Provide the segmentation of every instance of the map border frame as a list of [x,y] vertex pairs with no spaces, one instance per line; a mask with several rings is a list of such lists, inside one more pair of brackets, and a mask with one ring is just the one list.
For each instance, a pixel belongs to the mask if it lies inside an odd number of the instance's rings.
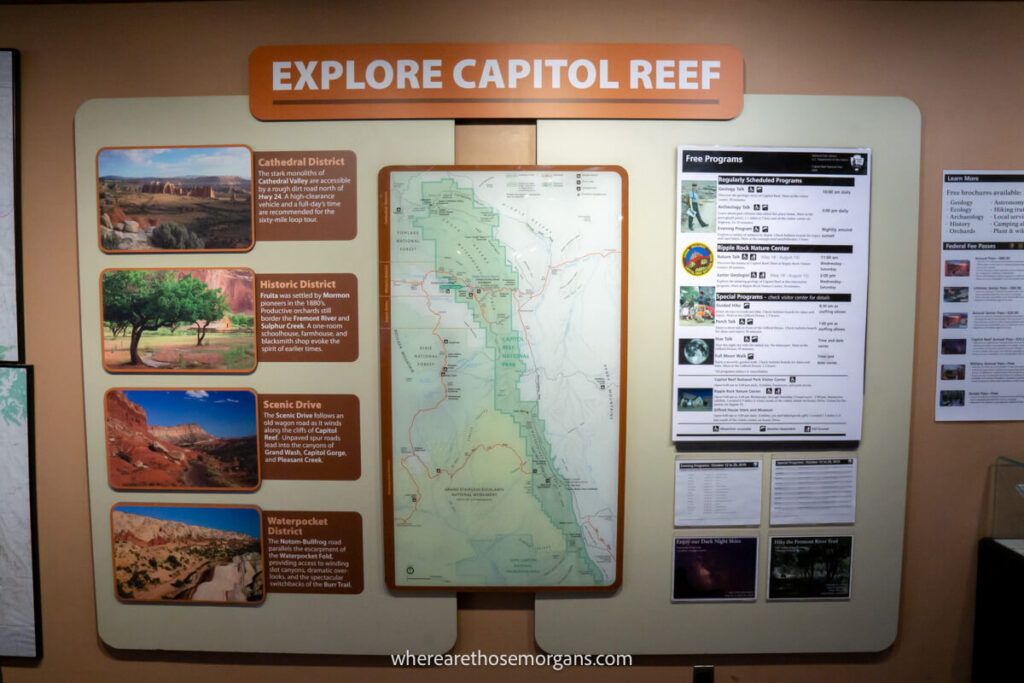
[[[383,167],[378,173],[378,243],[379,327],[381,448],[385,584],[389,590],[404,593],[475,592],[502,593],[614,593],[621,587],[623,580],[626,438],[628,319],[628,246],[629,184],[627,171],[620,165],[393,165]],[[562,172],[609,172],[618,174],[621,182],[621,293],[619,330],[620,334],[618,459],[615,579],[609,585],[594,586],[519,585],[499,586],[461,585],[401,585],[395,581],[395,529],[394,524],[391,362],[390,273],[391,234],[390,213],[390,182],[392,172],[418,172],[433,171]]]

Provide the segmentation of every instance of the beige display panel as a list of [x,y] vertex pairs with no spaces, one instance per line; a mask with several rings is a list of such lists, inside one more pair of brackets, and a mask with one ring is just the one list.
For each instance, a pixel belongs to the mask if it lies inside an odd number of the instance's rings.
[[[911,101],[901,98],[870,97],[746,96],[743,114],[728,122],[538,122],[537,164],[618,164],[629,171],[631,235],[627,413],[624,585],[615,595],[606,598],[537,596],[535,634],[539,646],[548,652],[621,652],[637,654],[848,652],[883,651],[897,634],[907,474],[916,275],[921,114]],[[792,453],[792,457],[858,456],[857,515],[855,525],[775,528],[769,526],[770,477],[763,477],[757,600],[749,603],[672,604],[671,599],[673,537],[685,535],[673,529],[673,465],[677,454],[668,439],[673,355],[673,282],[675,151],[677,145],[870,147],[873,153],[866,373],[862,439],[857,450]],[[852,598],[833,602],[766,602],[770,535],[853,535]],[[783,450],[753,454],[727,452],[687,454],[686,458],[761,458],[766,471],[773,455],[791,455]],[[730,535],[726,529],[701,529],[702,535]],[[623,630],[622,624],[643,625]]]
[[[261,394],[352,394],[363,407],[378,405],[376,172],[386,164],[454,163],[454,126],[452,122],[347,122],[261,123],[250,116],[246,97],[93,100],[80,107],[75,123],[80,294],[89,479],[98,633],[107,646],[124,649],[357,654],[447,651],[456,639],[456,601],[454,596],[394,596],[385,589],[382,546],[379,423],[377,410],[360,409],[361,473],[356,480],[307,481],[265,479],[256,493],[114,491],[107,483],[103,394],[112,387],[151,388],[180,387],[187,383],[209,388],[250,388]],[[357,159],[357,231],[334,241],[260,241],[247,253],[103,254],[96,243],[96,153],[103,147],[203,145],[242,141],[256,152],[351,150]],[[352,274],[358,282],[358,355],[343,362],[280,362],[264,358],[250,375],[113,374],[104,370],[101,360],[99,277],[104,268],[163,268],[249,267],[259,274],[287,273]],[[319,511],[355,513],[362,517],[363,591],[344,594],[275,592],[272,584],[264,602],[257,606],[126,604],[115,597],[111,563],[110,506],[121,503],[250,505],[278,513]]]

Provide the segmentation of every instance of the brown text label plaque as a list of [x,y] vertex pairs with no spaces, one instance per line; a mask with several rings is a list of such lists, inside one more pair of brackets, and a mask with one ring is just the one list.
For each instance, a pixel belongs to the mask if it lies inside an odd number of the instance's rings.
[[261,394],[259,398],[259,421],[261,437],[264,476],[270,479],[303,480],[357,480],[361,474],[360,448],[359,399],[354,395],[326,394]]
[[266,548],[267,592],[282,593],[355,594],[363,592],[363,573],[362,519],[360,513],[331,511],[264,511],[263,519]]
[[350,240],[356,236],[356,155],[350,151],[285,151],[281,152],[256,152],[253,159],[255,196],[254,222],[257,239],[273,241]]
[[358,356],[357,277],[353,274],[302,273],[261,275],[257,276],[258,323],[258,353],[260,361],[281,362],[353,362]]

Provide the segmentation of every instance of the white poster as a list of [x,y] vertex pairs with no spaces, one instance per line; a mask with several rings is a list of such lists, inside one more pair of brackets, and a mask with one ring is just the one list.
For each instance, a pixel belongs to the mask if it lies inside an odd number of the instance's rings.
[[869,149],[678,147],[673,408],[672,440],[676,442],[857,442],[861,435],[866,321],[871,155]]
[[944,172],[943,197],[936,381],[936,421],[978,420],[1024,420],[1024,171],[949,171]]
[[802,459],[787,459],[772,459],[770,525],[853,524],[855,520],[856,502],[856,458]]
[[761,520],[761,503],[762,477],[760,460],[676,460],[675,510],[675,527],[727,526],[758,526]]

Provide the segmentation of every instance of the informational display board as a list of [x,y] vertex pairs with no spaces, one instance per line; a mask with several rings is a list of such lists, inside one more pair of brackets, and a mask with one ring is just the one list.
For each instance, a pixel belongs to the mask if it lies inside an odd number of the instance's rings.
[[871,173],[870,149],[856,149],[680,145],[678,149],[677,222],[675,264],[678,299],[674,307],[677,354],[672,395],[672,438],[681,449],[712,443],[742,442],[778,445],[819,441],[855,443],[861,435]]
[[1024,172],[999,170],[946,170],[943,182],[942,226],[935,417],[939,421],[1024,420],[1024,314],[1019,305],[1024,292]]
[[16,51],[0,49],[0,361],[17,362],[22,359],[20,321],[20,272],[18,234],[19,200],[17,120],[18,108],[18,55]]
[[[912,102],[899,98],[774,96],[747,96],[742,116],[730,122],[539,122],[538,163],[618,164],[631,173],[630,215],[633,226],[630,247],[627,462],[623,573],[628,578],[615,594],[598,600],[582,596],[537,596],[535,625],[538,645],[549,652],[621,652],[637,654],[675,654],[881,651],[892,643],[897,633],[909,433],[919,169],[920,114]],[[676,151],[679,146],[871,148],[872,152],[871,222],[863,423],[860,443],[854,451],[716,451],[714,458],[762,461],[761,524],[754,528],[674,528],[675,469],[678,461],[710,459],[710,454],[679,456],[665,428],[672,421],[668,397],[679,350],[674,338],[674,262],[665,257],[675,249],[677,196]],[[856,516],[854,524],[771,526],[771,456],[812,459],[856,457]],[[750,548],[748,540],[728,545],[717,538],[758,539],[754,598],[743,572],[710,576],[735,602],[697,600],[700,596],[675,580],[698,544],[680,539],[704,538],[706,548]],[[834,565],[811,582],[793,583],[789,561],[814,564],[815,558],[828,558]],[[753,566],[745,557],[727,564],[736,569]],[[643,628],[623,629],[622,624],[642,624]]]
[[388,584],[396,589],[533,590],[613,590],[621,581],[621,509],[624,453],[624,338],[627,174],[621,169],[601,167],[434,167],[389,167],[381,171],[381,365],[386,568]]
[[92,100],[79,108],[76,125],[80,294],[91,516],[98,631],[105,644],[122,649],[359,654],[447,651],[456,639],[456,604],[453,596],[395,596],[384,586],[378,416],[376,170],[388,163],[452,163],[453,122],[322,123],[262,123],[251,118],[245,97]]

